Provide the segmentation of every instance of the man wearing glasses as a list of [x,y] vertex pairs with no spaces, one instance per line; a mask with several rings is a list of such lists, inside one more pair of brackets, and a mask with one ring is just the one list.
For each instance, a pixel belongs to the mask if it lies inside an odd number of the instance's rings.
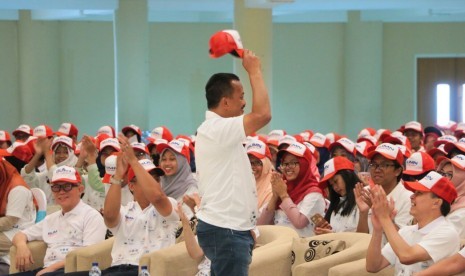
[[[61,166],[54,170],[51,182],[51,188],[55,202],[61,206],[62,210],[46,216],[44,220],[16,234],[12,241],[13,245],[17,247],[16,264],[16,268],[23,273],[13,274],[16,275],[50,275],[63,275],[66,254],[71,251],[78,248],[94,244],[104,240],[106,229],[103,219],[99,212],[80,200],[84,187],[81,183],[81,178],[74,168],[66,166]],[[28,271],[29,266],[34,262],[31,252],[27,246],[27,241],[42,240],[48,245],[44,259],[44,267],[32,271]]]
[[[394,223],[397,229],[410,223],[413,217],[409,214],[410,206],[410,197],[412,193],[405,188],[401,183],[401,179],[403,170],[402,166],[404,158],[401,152],[397,146],[389,143],[383,143],[368,154],[369,164],[369,171],[374,184],[381,186],[388,197],[393,199],[397,213],[394,219]],[[358,183],[355,189],[356,200],[360,213],[359,222],[357,228],[357,232],[371,233],[373,229],[370,218],[372,214],[371,207],[372,203],[370,197],[370,189],[364,189],[363,184]],[[383,244],[387,241],[384,237]]]

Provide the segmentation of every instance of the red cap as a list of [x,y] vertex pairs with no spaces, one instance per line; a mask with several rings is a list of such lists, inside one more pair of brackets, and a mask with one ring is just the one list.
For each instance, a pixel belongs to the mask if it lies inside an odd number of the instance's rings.
[[414,152],[406,161],[406,170],[402,173],[409,175],[419,175],[429,171],[435,170],[435,163],[432,157],[426,153],[424,152]]
[[6,131],[4,130],[0,130],[0,142],[11,142],[11,138],[10,134]]
[[172,140],[173,140],[173,135],[171,131],[166,127],[165,126],[161,126],[153,129],[150,134],[150,137],[156,140],[159,139],[163,139],[169,142]]
[[156,150],[161,154],[166,148],[169,148],[182,155],[187,159],[188,163],[190,163],[190,154],[188,146],[182,141],[178,140],[174,139],[176,140],[173,140],[168,143],[163,143],[159,144],[156,146]]
[[[154,170],[158,176],[160,176],[164,175],[164,171],[161,169],[155,166],[151,160],[147,159],[142,159],[138,161],[147,172]],[[129,167],[127,175],[128,182],[130,182],[135,176],[135,174],[132,168],[133,167]]]
[[18,129],[17,127],[12,133],[14,137],[15,136],[17,132],[22,132],[29,135],[33,135],[33,131],[31,127],[29,125],[23,124],[19,126],[18,125]]
[[245,146],[245,148],[248,154],[252,155],[259,159],[263,159],[266,157],[270,159],[270,160],[272,159],[271,154],[271,153],[268,147],[263,141],[259,140],[250,140]]
[[368,157],[371,160],[376,154],[380,154],[384,157],[390,160],[396,161],[398,164],[402,166],[403,164],[404,159],[403,155],[398,147],[395,145],[387,143],[383,143],[383,144],[378,145],[375,149],[369,152]]
[[115,138],[116,136],[114,128],[111,126],[106,125],[101,127],[100,127],[97,133],[97,136],[104,134],[108,136],[108,138]]
[[149,154],[149,151],[147,147],[144,143],[134,142],[135,143],[131,143],[131,148],[132,146],[133,150],[137,150],[143,152],[147,154]]
[[316,147],[322,147],[329,148],[330,143],[331,144],[328,138],[324,135],[320,133],[315,133],[311,138],[309,142]]
[[438,138],[434,143],[434,147],[437,147],[442,144],[452,143],[456,143],[457,142],[457,138],[455,136],[451,135],[445,135],[438,137]]
[[54,132],[53,132],[52,128],[46,125],[40,125],[35,128],[34,128],[33,132],[33,136],[38,137],[52,137],[54,136]]
[[33,155],[33,153],[27,143],[23,142],[14,142],[9,148],[5,149],[0,149],[0,157],[11,156],[13,156],[22,161],[27,163],[32,159]]
[[329,151],[331,152],[334,148],[334,147],[339,146],[343,147],[344,149],[353,155],[355,155],[356,154],[355,143],[349,139],[344,137],[332,143],[329,147]]
[[131,125],[126,126],[122,128],[122,133],[124,134],[128,131],[132,130],[133,131],[140,136],[142,135],[142,133],[139,127],[135,125],[131,124]]
[[243,47],[241,39],[239,33],[235,30],[224,30],[217,32],[211,36],[209,43],[210,48],[209,53],[210,51],[210,57],[214,58],[218,58],[228,53],[240,58],[244,57],[243,56]]
[[327,181],[335,175],[338,171],[343,170],[350,170],[354,171],[354,165],[351,161],[344,157],[340,156],[331,159],[327,161],[324,165],[324,176],[321,180],[319,184],[321,188],[325,188],[327,185]]
[[78,130],[76,126],[74,124],[70,123],[62,123],[60,127],[56,133],[57,136],[69,136],[67,137],[76,136],[77,138],[78,134]]
[[56,168],[53,172],[51,183],[63,182],[72,183],[81,183],[81,178],[78,172],[72,167],[65,166],[61,166],[61,167]]
[[413,192],[417,191],[430,192],[434,193],[436,195],[445,200],[450,204],[457,198],[457,192],[452,182],[445,177],[441,176],[438,172],[433,171],[428,173],[425,177],[418,181],[412,182],[404,182],[404,186],[409,190]]

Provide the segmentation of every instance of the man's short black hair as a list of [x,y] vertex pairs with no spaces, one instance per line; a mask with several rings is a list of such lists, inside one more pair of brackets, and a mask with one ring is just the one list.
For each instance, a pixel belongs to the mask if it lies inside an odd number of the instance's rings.
[[437,196],[436,194],[432,193],[432,197],[435,198],[440,198],[442,201],[442,203],[440,207],[441,214],[444,216],[447,216],[449,213],[451,209],[451,204],[445,200],[441,197]]
[[239,77],[237,75],[230,73],[217,73],[212,76],[208,81],[205,88],[206,93],[207,105],[208,109],[214,108],[218,106],[220,101],[223,97],[228,97],[232,95],[233,89],[231,83],[234,80],[239,81]]

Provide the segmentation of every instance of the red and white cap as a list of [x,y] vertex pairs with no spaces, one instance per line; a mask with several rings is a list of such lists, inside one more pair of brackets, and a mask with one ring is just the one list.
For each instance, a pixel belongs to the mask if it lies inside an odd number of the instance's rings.
[[458,123],[456,128],[454,132],[456,136],[459,136],[465,134],[465,122],[462,122]]
[[[155,171],[158,176],[160,176],[164,175],[164,171],[161,169],[156,167],[151,160],[147,159],[142,159],[138,161],[147,172],[154,171]],[[132,168],[133,167],[129,167],[127,177],[129,183],[135,176],[135,174]]]
[[295,142],[297,142],[296,138],[293,136],[289,135],[285,135],[279,140],[278,145],[279,148],[282,145],[289,145]]
[[408,158],[411,156],[411,152],[407,147],[403,145],[395,144],[395,146],[399,148],[400,151],[404,157],[405,158],[403,159]]
[[55,149],[58,144],[63,144],[73,150],[75,149],[75,145],[73,139],[67,136],[60,136],[54,138],[52,144],[52,149]]
[[395,145],[387,143],[383,143],[379,145],[378,145],[375,149],[369,152],[368,157],[371,160],[376,154],[380,154],[381,155],[387,159],[395,161],[400,165],[402,166],[403,165],[404,157],[399,148]]
[[33,131],[31,127],[29,125],[23,124],[19,126],[12,132],[13,136],[15,136],[17,132],[22,132],[29,135],[33,135]]
[[298,157],[303,157],[311,161],[312,155],[308,147],[298,142],[294,142],[288,146],[290,147],[285,148],[287,149],[283,149],[279,150],[278,155],[278,159],[280,159],[283,153],[286,152]]
[[409,130],[413,130],[422,134],[423,134],[423,129],[421,123],[420,123],[416,121],[410,121],[404,125],[403,131],[405,134],[405,131]]
[[252,155],[259,159],[263,159],[266,157],[270,159],[271,160],[272,159],[271,154],[271,153],[268,147],[263,141],[259,140],[250,140],[245,146],[247,153],[248,154]]
[[452,135],[444,135],[440,137],[434,142],[434,147],[437,147],[442,144],[452,143],[456,143],[458,141],[456,137]]
[[302,132],[299,135],[303,138],[304,142],[309,142],[314,133],[312,133],[314,132],[310,130],[306,130]]
[[78,136],[78,130],[76,126],[74,124],[70,123],[63,123],[61,125],[56,133],[57,136]]
[[79,142],[76,146],[75,150],[74,151],[75,155],[79,155],[81,151],[82,143],[83,142]]
[[63,182],[72,183],[81,183],[81,178],[79,174],[73,167],[65,166],[60,166],[53,171],[53,175],[52,178],[51,183]]
[[372,146],[373,146],[377,145],[377,141],[378,141],[374,136],[366,135],[361,137],[360,136],[357,140],[357,143],[364,141],[368,142]]
[[356,154],[355,149],[355,143],[349,139],[345,137],[344,137],[331,144],[329,147],[329,151],[331,152],[336,146],[340,146],[344,148],[345,150],[354,155]]
[[320,133],[315,133],[311,138],[309,142],[316,147],[323,147],[328,148],[330,144],[330,142],[328,138],[324,135]]
[[11,142],[11,138],[10,134],[6,131],[4,130],[0,130],[0,142]]
[[409,175],[418,175],[431,171],[435,170],[435,163],[432,157],[431,156],[424,152],[414,152],[406,161],[406,170],[402,173]]
[[34,128],[33,132],[33,136],[38,137],[52,137],[54,136],[54,132],[53,132],[52,128],[46,125],[40,125],[35,128]]
[[366,141],[362,141],[357,143],[356,142],[355,147],[356,151],[363,156],[366,157],[368,156],[369,148],[375,146]]
[[163,139],[169,142],[172,140],[173,140],[173,135],[170,130],[166,127],[165,126],[161,126],[153,129],[150,134],[150,137],[154,138],[155,140],[158,139]]
[[388,129],[378,129],[375,135],[374,136],[378,141],[379,142],[381,141],[382,142],[385,138],[386,137],[390,135],[391,135],[391,131]]
[[447,143],[444,148],[448,153],[451,152],[452,149],[456,148],[461,151],[464,152],[465,152],[465,138],[461,138],[458,142],[454,143]]
[[336,173],[342,170],[350,170],[354,171],[354,165],[351,161],[344,157],[340,156],[331,159],[327,161],[324,165],[324,176],[321,180],[319,184],[321,188],[325,188],[327,185],[327,181],[333,177]]
[[376,135],[376,130],[372,128],[365,128],[363,129],[358,133],[357,138],[361,138],[367,136],[372,136]]
[[105,134],[109,136],[111,138],[115,138],[116,136],[116,135],[115,131],[113,127],[108,125],[106,125],[101,127],[100,127],[97,133],[97,137],[98,136],[101,134]]
[[243,51],[244,53],[242,42],[239,33],[235,30],[223,30],[217,32],[211,36],[209,42],[210,50],[209,48],[210,57],[214,58],[218,58],[228,53],[234,56],[241,58],[243,57]]
[[103,183],[109,184],[110,182],[110,177],[114,175],[116,171],[117,159],[117,155],[113,154],[112,154],[105,159],[105,174],[102,180]]
[[142,134],[142,133],[139,127],[133,124],[126,126],[122,128],[122,133],[124,134],[129,131],[131,130],[135,132],[137,135],[141,136]]
[[31,149],[27,144],[26,142],[21,142],[15,141],[11,146],[6,149],[0,149],[0,157],[11,156],[13,156],[22,161],[28,163],[32,158],[34,154],[33,153]]
[[147,145],[147,146],[150,152],[154,146],[156,147],[157,145],[162,144],[167,144],[168,142],[167,140],[163,139],[155,139],[151,137],[149,137],[146,139],[150,142]]
[[456,129],[458,125],[457,122],[450,120],[447,124],[443,125],[438,125],[440,124],[436,125],[443,130],[448,130],[454,132]]
[[99,150],[101,151],[106,147],[111,147],[117,151],[117,152],[121,151],[121,148],[118,139],[114,138],[107,138],[100,142]]
[[266,144],[273,145],[273,146],[278,147],[279,143],[279,140],[286,135],[286,131],[278,129],[276,130],[272,130],[268,135]]
[[457,198],[457,192],[453,184],[450,180],[436,172],[432,171],[433,172],[428,173],[425,177],[418,181],[412,182],[405,181],[404,186],[409,190],[413,192],[417,191],[430,192],[445,200],[450,204]]
[[406,146],[409,150],[411,149],[411,145],[409,139],[405,136],[404,136],[402,132],[396,131],[385,137],[384,138],[382,141],[384,143],[398,144]]
[[169,148],[182,155],[187,159],[188,163],[190,163],[190,154],[188,146],[183,142],[179,140],[174,139],[168,143],[163,143],[159,144],[156,146],[156,150],[161,154],[165,149]]
[[146,143],[137,142],[131,143],[131,145],[134,151],[135,150],[143,152],[147,154],[149,154],[149,151],[146,145],[144,144]]
[[179,140],[185,143],[189,148],[193,153],[195,149],[194,144],[191,137],[186,135],[180,135],[182,134],[178,135],[177,135],[175,139]]
[[112,154],[105,159],[105,174],[102,180],[102,183],[110,184],[110,178],[115,174],[116,170],[117,160],[117,156],[116,154]]
[[444,156],[439,157],[437,161],[437,162],[439,165],[439,167],[442,167],[444,162],[450,162],[456,167],[461,170],[465,170],[465,155],[459,154],[450,159]]
[[329,133],[327,133],[326,136],[330,142],[330,144],[335,142],[336,141],[337,141],[342,138],[343,138],[343,136],[333,132]]
[[445,155],[447,155],[447,153],[445,149],[443,148],[445,148],[445,144],[441,144],[443,145],[440,145],[436,148],[434,148],[430,150],[427,152],[430,156],[434,158],[434,155],[438,154],[436,153],[441,153]]

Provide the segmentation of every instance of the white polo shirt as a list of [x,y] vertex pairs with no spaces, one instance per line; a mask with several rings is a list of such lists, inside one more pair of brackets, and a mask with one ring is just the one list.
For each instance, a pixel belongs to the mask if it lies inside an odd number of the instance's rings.
[[106,232],[106,227],[104,223],[102,215],[90,206],[80,201],[76,207],[70,211],[64,214],[60,211],[48,215],[40,222],[22,231],[27,237],[27,241],[42,240],[48,245],[44,259],[44,268],[60,261],[65,260],[66,254],[74,249],[94,244],[104,240]]
[[435,263],[443,259],[456,253],[459,249],[460,240],[458,234],[450,223],[442,215],[436,219],[420,229],[418,229],[418,224],[404,227],[399,230],[399,234],[409,245],[413,245],[417,244],[425,249],[431,258],[431,260],[416,263],[409,265],[402,265],[388,242],[382,249],[382,255],[388,260],[390,264],[395,266],[395,275],[412,275],[412,274],[423,270]]
[[202,198],[201,205],[196,217],[207,223],[218,227],[242,231],[250,230],[255,227],[258,216],[257,204],[258,205],[255,181],[246,151],[242,144],[246,137],[244,126],[244,116],[224,118],[211,111],[206,111],[206,119],[197,130],[195,155],[198,178],[199,193]]
[[[333,232],[356,232],[357,227],[359,219],[359,210],[357,206],[354,206],[356,207],[352,209],[351,213],[346,216],[341,216],[342,208],[340,208],[338,213],[332,212],[330,220],[330,224]],[[340,202],[341,202],[345,199],[344,197],[340,197]]]
[[173,206],[172,213],[166,217],[161,216],[153,205],[151,204],[142,211],[138,203],[134,201],[130,202],[125,206],[121,206],[120,213],[120,221],[117,226],[110,229],[114,235],[115,239],[111,253],[112,257],[112,266],[127,264],[138,266],[140,257],[144,254],[170,246],[175,244],[175,235],[180,219],[176,212],[176,208],[177,202],[172,198],[168,198]]
[[449,213],[446,217],[446,218],[455,228],[459,235],[461,239],[465,239],[465,208],[460,208],[451,213]]
[[6,216],[11,216],[19,218],[18,222],[10,229],[2,232],[11,240],[16,233],[34,224],[36,219],[36,212],[33,201],[33,196],[31,191],[25,187],[21,186],[16,186],[9,192],[8,196],[8,200],[6,208]]
[[93,189],[88,182],[88,175],[81,175],[85,188],[84,192],[84,196],[82,197],[82,201],[98,211],[99,211],[103,208],[105,199],[105,192],[99,192]]

